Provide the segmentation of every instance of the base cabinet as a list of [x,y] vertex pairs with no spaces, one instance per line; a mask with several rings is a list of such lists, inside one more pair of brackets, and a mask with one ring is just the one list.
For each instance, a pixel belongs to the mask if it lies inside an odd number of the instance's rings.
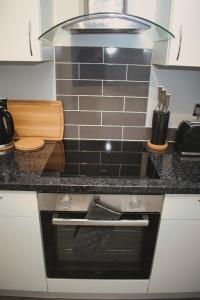
[[149,293],[196,293],[200,292],[200,213],[200,195],[166,195],[161,220],[153,266],[150,280]]
[[[47,291],[47,287],[42,248],[39,219],[38,213],[35,209],[37,205],[37,197],[35,192],[4,192],[0,192],[0,208],[1,206],[0,215],[0,290],[10,290],[33,291]],[[13,215],[14,213],[13,207],[16,207],[16,216]],[[22,205],[26,203],[24,207]]]

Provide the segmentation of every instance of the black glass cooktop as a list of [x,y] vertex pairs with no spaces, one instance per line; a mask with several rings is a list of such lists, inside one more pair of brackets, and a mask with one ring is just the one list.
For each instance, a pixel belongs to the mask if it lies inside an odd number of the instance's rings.
[[151,160],[143,142],[100,141],[76,140],[66,140],[60,143],[57,143],[52,153],[49,158],[42,175],[43,176],[72,177],[72,176],[79,177],[121,177],[144,178],[154,178],[159,179],[158,174]]

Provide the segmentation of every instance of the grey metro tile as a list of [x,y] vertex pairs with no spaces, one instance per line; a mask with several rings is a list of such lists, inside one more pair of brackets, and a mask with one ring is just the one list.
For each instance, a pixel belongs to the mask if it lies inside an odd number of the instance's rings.
[[109,139],[114,140],[116,139],[121,140],[122,138],[122,127],[116,127],[98,126],[80,126],[80,138],[85,139]]
[[65,120],[65,124],[79,124],[84,125],[82,124],[89,125],[100,125],[101,123],[101,113],[99,112],[75,111],[66,111],[64,112]]
[[105,125],[125,126],[145,126],[146,114],[140,113],[133,113],[115,112],[103,112],[102,117],[102,124]]
[[110,63],[129,64],[151,65],[152,50],[148,49],[127,48],[112,48],[106,47],[108,48],[104,48],[104,62],[106,63]]
[[126,66],[120,65],[115,65],[97,64],[81,64],[80,67],[80,78],[83,79],[91,79],[118,80],[126,80]]
[[103,61],[103,49],[100,47],[82,47],[74,46],[70,47],[62,46],[57,46],[59,47],[55,47],[55,58],[56,62],[66,62],[87,63],[85,62],[92,63],[102,63]]
[[126,140],[146,140],[150,139],[151,129],[146,127],[126,127],[124,128],[123,139]]
[[78,64],[56,64],[56,79],[78,79]]
[[57,99],[57,100],[61,100],[63,105],[64,110],[77,110],[78,108],[78,96],[59,96],[58,94]]
[[100,81],[79,80],[78,80],[57,80],[56,83],[57,94],[64,95],[101,95],[102,93],[102,82]]
[[146,112],[147,108],[147,103],[148,99],[146,98],[126,98],[125,101],[125,111],[143,112]]
[[148,95],[149,83],[145,82],[140,82],[122,81],[103,81],[103,95],[106,96],[130,96],[143,97],[147,97]]
[[151,67],[147,66],[135,66],[129,65],[128,68],[128,74],[127,78],[128,80],[137,81],[149,81],[150,79],[150,73]]
[[79,109],[82,110],[88,110],[107,111],[121,111],[123,110],[124,98],[122,97],[104,97],[84,96],[80,96],[79,101]]
[[78,139],[78,126],[74,126],[66,125],[64,127],[64,138],[71,139],[69,138],[74,138]]

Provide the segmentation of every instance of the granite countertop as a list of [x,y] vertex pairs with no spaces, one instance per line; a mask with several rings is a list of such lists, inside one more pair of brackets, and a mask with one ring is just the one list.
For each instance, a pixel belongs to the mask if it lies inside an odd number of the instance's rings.
[[163,194],[167,193],[182,194],[200,194],[200,158],[187,159],[183,159],[174,151],[172,145],[165,153],[157,153],[148,150],[152,160],[161,179],[146,179],[122,178],[94,177],[69,177],[65,178],[56,176],[52,177],[45,177],[41,176],[48,159],[55,147],[55,143],[47,143],[42,150],[35,152],[22,152],[15,150],[8,154],[0,157],[0,190],[22,190],[27,191],[50,192],[86,193],[99,193],[144,194]]

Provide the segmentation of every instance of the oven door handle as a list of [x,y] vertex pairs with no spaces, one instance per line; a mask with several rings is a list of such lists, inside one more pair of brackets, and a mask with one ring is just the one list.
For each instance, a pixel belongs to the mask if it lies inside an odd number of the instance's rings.
[[143,215],[143,218],[140,220],[101,220],[85,219],[81,219],[63,218],[59,218],[58,215],[55,214],[53,217],[52,221],[53,225],[70,226],[109,226],[128,227],[148,227],[149,225],[149,220],[147,215]]

